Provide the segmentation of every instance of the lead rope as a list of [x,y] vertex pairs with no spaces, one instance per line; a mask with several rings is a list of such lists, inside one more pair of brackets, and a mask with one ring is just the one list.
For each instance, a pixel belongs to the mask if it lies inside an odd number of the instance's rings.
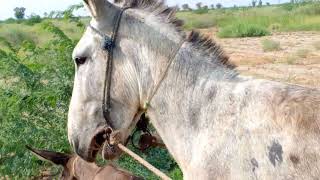
[[150,105],[151,101],[157,92],[160,86],[167,75],[171,65],[176,58],[178,54],[178,53],[185,42],[186,41],[182,41],[182,43],[181,41],[178,47],[174,52],[174,56],[171,57],[169,62],[162,76],[161,77],[160,81],[156,84],[154,92],[152,93],[150,97],[147,98],[147,103],[146,101],[143,108],[145,112],[146,112]]

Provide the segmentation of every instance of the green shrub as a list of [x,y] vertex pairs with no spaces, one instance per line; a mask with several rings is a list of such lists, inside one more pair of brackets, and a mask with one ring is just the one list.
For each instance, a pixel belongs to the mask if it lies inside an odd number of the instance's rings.
[[239,22],[225,27],[220,30],[218,34],[218,36],[223,38],[240,37],[258,37],[263,36],[270,35],[270,32],[265,28],[261,26],[254,24],[250,24],[242,22]]
[[204,8],[199,9],[192,11],[196,14],[205,14],[209,12],[209,10]]
[[320,15],[320,3],[308,3],[306,4],[305,4],[296,8],[294,11],[294,13],[298,14],[313,15]]
[[[39,160],[24,148],[26,144],[31,145],[38,148],[70,153],[71,151],[67,138],[66,124],[67,118],[68,106],[72,91],[74,71],[74,65],[71,59],[71,55],[76,42],[67,35],[59,28],[50,22],[45,22],[36,27],[43,31],[47,31],[48,38],[46,42],[40,47],[34,42],[24,39],[20,44],[15,44],[20,53],[15,53],[15,49],[6,53],[0,49],[0,130],[0,179],[7,175],[9,179],[38,179],[34,177],[41,171],[46,170],[54,174],[60,170],[62,170],[53,165]],[[182,179],[182,174],[178,166],[169,154],[167,150],[157,148],[148,150],[144,153],[138,152],[130,146],[128,146],[155,166],[167,174],[175,179]],[[122,167],[148,179],[160,179],[126,154],[116,162]],[[11,42],[4,38],[0,38],[1,44],[12,48]],[[22,34],[26,33],[21,29]]]
[[4,23],[11,24],[16,22],[17,21],[13,18],[9,18],[5,20]]
[[297,7],[298,6],[294,3],[285,3],[279,6],[281,7],[285,10],[287,11],[291,11]]
[[[22,40],[27,38],[20,38],[23,43],[16,44],[17,48],[22,52],[27,53],[26,57],[21,57],[17,54],[4,52],[0,50],[0,71],[1,79],[0,90],[0,130],[0,156],[1,160],[0,171],[0,176],[8,175],[10,179],[28,179],[38,174],[40,169],[45,168],[51,169],[51,165],[42,162],[27,152],[24,146],[28,144],[39,148],[52,149],[63,152],[70,152],[66,131],[66,122],[69,99],[71,95],[73,72],[73,64],[70,60],[73,47],[75,44],[67,39],[62,41],[62,36],[56,36],[56,39],[48,40],[47,44],[41,48],[36,46],[33,42]],[[51,83],[43,84],[44,80]],[[21,32],[16,30],[17,34]]]
[[272,51],[277,51],[281,49],[280,46],[280,42],[279,42],[272,40],[268,39],[264,39],[263,41],[262,39],[262,45],[263,49],[265,52]]
[[24,24],[29,25],[33,25],[39,23],[43,22],[42,21],[41,17],[38,15],[32,14],[28,19],[24,21]]

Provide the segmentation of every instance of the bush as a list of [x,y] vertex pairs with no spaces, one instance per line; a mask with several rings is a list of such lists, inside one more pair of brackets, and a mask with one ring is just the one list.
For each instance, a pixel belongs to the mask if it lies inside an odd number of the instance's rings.
[[293,11],[297,14],[313,15],[320,15],[320,3],[308,3],[306,4],[298,7]]
[[11,24],[16,22],[17,21],[13,18],[9,18],[5,20],[4,23]]
[[24,24],[29,25],[33,25],[39,23],[43,22],[42,21],[41,17],[38,15],[32,14],[28,19],[24,21]]
[[262,45],[263,49],[265,52],[272,51],[277,51],[281,49],[280,46],[280,42],[279,42],[272,40],[268,39],[264,39],[263,41],[262,39]]
[[225,27],[220,30],[218,34],[218,36],[223,38],[240,37],[258,37],[263,36],[270,35],[270,32],[265,28],[261,26],[254,24],[252,24],[241,22],[240,23],[236,23]]
[[[52,169],[48,164],[40,162],[25,149],[24,145],[29,144],[39,148],[52,149],[63,152],[70,152],[69,146],[65,129],[69,99],[72,91],[73,64],[70,60],[74,43],[69,41],[68,37],[53,33],[56,35],[55,39],[49,40],[42,48],[38,47],[32,42],[28,42],[19,37],[20,44],[15,44],[26,57],[11,52],[7,53],[0,49],[0,73],[1,77],[0,94],[0,130],[0,156],[1,154],[0,176],[8,175],[10,179],[32,179],[33,176],[39,174],[39,169]],[[9,32],[19,34],[24,34],[24,31]],[[11,47],[13,47],[8,40],[6,44]]]
[[[15,49],[6,53],[0,49],[0,127],[0,178],[8,175],[7,179],[37,179],[36,175],[45,170],[51,174],[55,174],[59,169],[51,164],[39,160],[24,148],[28,144],[38,148],[70,153],[71,151],[67,138],[66,123],[69,102],[72,91],[74,72],[74,66],[71,55],[76,42],[51,22],[46,22],[37,27],[42,28],[41,31],[47,31],[50,38],[46,39],[46,43],[39,46],[35,43],[24,38],[19,38],[21,42],[15,45],[19,49],[19,53],[15,53]],[[178,166],[171,157],[167,150],[158,148],[150,149],[143,153],[129,147],[146,159],[152,164],[175,179],[182,179],[182,174]],[[160,179],[126,154],[116,162],[122,167],[148,179]],[[0,42],[9,48],[14,45],[5,38],[0,38]],[[8,32],[13,33],[31,35],[22,30],[11,31],[11,26]]]
[[282,8],[287,11],[291,11],[297,7],[297,5],[293,3],[285,3],[281,5]]
[[201,9],[194,10],[193,12],[196,14],[205,14],[209,12],[209,10],[205,8],[201,8]]

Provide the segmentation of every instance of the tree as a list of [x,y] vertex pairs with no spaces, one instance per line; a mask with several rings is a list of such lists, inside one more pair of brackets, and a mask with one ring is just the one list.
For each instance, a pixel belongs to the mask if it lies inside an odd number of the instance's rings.
[[222,4],[221,3],[217,3],[216,6],[217,9],[221,9],[222,8]]
[[259,0],[258,6],[261,7],[263,4],[262,0]]
[[215,9],[215,5],[213,4],[210,5],[211,9]]
[[51,11],[48,15],[48,18],[54,18],[56,12],[55,11]]
[[252,0],[252,7],[255,7],[256,5],[257,0]]
[[14,9],[14,14],[17,19],[23,19],[25,15],[25,12],[26,8],[22,7],[17,7],[15,8]]
[[204,11],[205,10],[208,10],[209,9],[207,5],[203,6]]
[[183,10],[190,10],[190,8],[188,4],[183,4],[182,7]]
[[268,2],[266,2],[266,5],[268,6],[272,5]]
[[197,9],[201,9],[202,7],[202,3],[200,2],[199,1],[196,5]]

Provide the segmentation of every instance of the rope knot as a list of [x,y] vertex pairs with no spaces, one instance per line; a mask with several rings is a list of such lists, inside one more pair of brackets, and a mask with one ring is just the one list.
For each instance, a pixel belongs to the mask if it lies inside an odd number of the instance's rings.
[[102,44],[102,49],[109,52],[113,49],[115,45],[112,39],[113,38],[107,37],[109,36],[104,36],[104,38]]

